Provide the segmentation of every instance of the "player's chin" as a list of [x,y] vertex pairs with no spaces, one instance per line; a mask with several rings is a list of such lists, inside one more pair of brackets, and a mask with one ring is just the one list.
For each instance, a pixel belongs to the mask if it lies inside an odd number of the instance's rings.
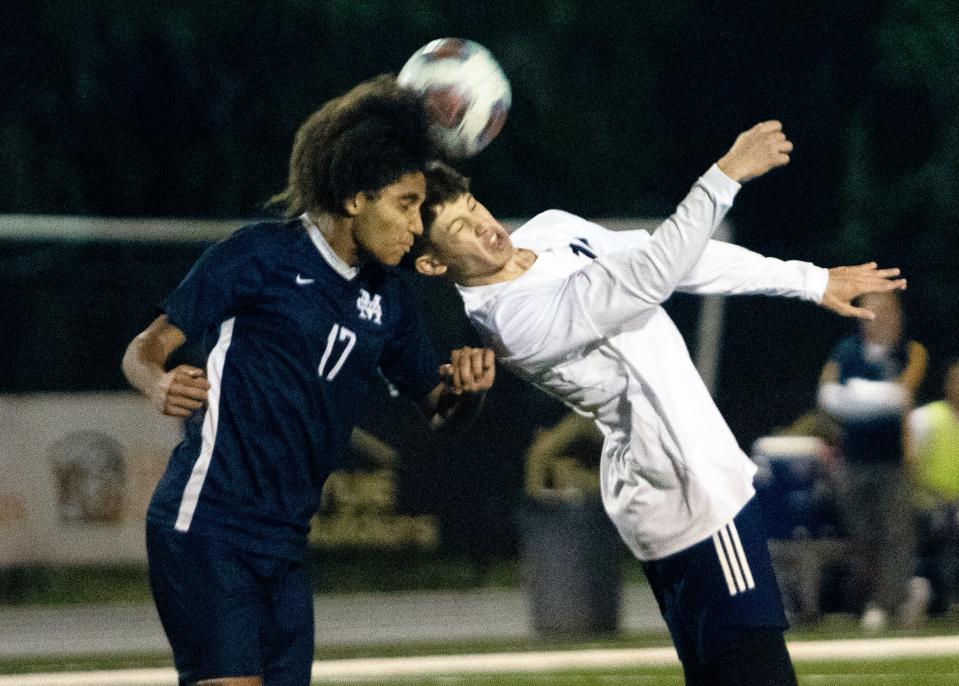
[[409,252],[409,248],[401,247],[394,250],[386,251],[376,255],[377,260],[381,263],[387,266],[395,266],[399,265],[405,256]]

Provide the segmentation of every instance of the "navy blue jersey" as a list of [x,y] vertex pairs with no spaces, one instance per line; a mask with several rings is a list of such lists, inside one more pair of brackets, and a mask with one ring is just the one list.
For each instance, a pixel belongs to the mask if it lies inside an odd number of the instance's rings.
[[[845,422],[842,434],[843,454],[846,459],[860,463],[896,462],[902,459],[902,426],[901,417],[893,415],[856,422]],[[861,336],[855,335],[842,340],[835,348],[829,358],[839,367],[839,383],[845,383],[854,377],[872,381],[890,381],[896,379],[904,370],[906,363],[906,354],[904,346],[898,346],[879,359],[867,359],[865,352],[865,342]]]
[[409,293],[396,274],[373,262],[352,270],[338,259],[315,228],[298,220],[251,225],[208,249],[162,306],[170,321],[193,340],[202,340],[207,356],[206,371],[210,386],[208,406],[188,419],[184,439],[176,448],[151,504],[148,519],[181,530],[226,536],[248,549],[283,556],[299,556],[326,477],[342,464],[344,450],[373,378],[381,373],[402,391],[419,401],[438,383],[437,361]]

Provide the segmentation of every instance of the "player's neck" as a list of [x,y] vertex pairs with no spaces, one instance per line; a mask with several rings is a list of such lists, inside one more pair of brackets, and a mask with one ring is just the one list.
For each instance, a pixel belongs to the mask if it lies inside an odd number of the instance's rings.
[[336,255],[351,267],[357,267],[363,261],[358,247],[353,238],[351,227],[351,217],[341,217],[328,214],[321,214],[310,217],[320,231],[327,243]]
[[490,285],[510,281],[520,277],[533,265],[537,258],[536,252],[523,248],[517,248],[503,267],[494,273],[474,276],[459,276],[453,279],[460,285],[467,287]]

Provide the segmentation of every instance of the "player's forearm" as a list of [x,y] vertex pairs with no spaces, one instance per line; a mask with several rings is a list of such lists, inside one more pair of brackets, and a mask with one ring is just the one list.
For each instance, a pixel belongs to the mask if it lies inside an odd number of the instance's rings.
[[698,294],[735,295],[763,295],[798,298],[819,303],[825,291],[829,276],[828,270],[807,262],[797,261],[786,261],[761,255],[740,246],[710,239],[701,257],[679,284],[677,290]]
[[627,287],[638,298],[657,305],[667,298],[700,259],[711,236],[730,207],[741,183],[788,163],[793,146],[783,133],[780,121],[772,120],[760,123],[741,133],[727,153],[702,176],[678,208],[676,213],[655,232],[646,249],[636,252],[636,261],[623,277],[633,276]]
[[[576,317],[590,323],[579,332],[587,337],[607,334],[632,321],[640,312],[657,306],[666,300],[701,256],[713,232],[718,227],[740,186],[727,177],[714,165],[693,187],[672,217],[659,227],[644,245],[606,255],[578,273],[572,293],[580,311]],[[562,337],[550,337],[556,341],[566,340],[572,345],[578,345],[581,337],[572,333]]]
[[666,300],[701,257],[711,237],[727,213],[740,186],[724,174],[714,165],[700,178],[677,208],[676,212],[654,232],[645,249],[636,253],[631,270],[634,283],[647,299],[658,304]]
[[129,344],[123,357],[122,368],[125,377],[130,385],[149,397],[165,373],[164,365],[166,360],[162,353],[162,349],[153,341],[140,334]]
[[152,398],[161,380],[166,373],[165,366],[169,357],[185,340],[183,333],[168,321],[165,315],[161,315],[131,341],[126,350],[121,365],[125,377],[132,387]]

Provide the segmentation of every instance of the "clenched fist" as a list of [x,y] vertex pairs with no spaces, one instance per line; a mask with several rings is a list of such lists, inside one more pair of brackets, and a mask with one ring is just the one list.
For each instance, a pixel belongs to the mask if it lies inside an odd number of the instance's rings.
[[762,175],[774,168],[789,164],[789,154],[793,149],[793,145],[783,132],[781,122],[774,120],[759,123],[739,135],[731,148],[716,164],[728,177],[740,183]]
[[465,392],[476,393],[483,393],[490,389],[495,378],[495,357],[492,349],[465,347],[451,351],[451,363],[440,366],[440,376],[457,396]]

